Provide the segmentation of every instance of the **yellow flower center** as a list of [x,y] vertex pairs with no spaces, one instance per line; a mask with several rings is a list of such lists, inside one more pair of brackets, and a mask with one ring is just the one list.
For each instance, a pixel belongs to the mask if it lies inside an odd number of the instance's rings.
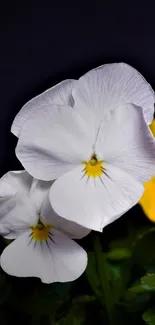
[[82,164],[86,165],[85,166],[84,170],[82,171],[84,171],[84,175],[87,175],[89,177],[94,177],[92,178],[99,177],[104,173],[103,164],[103,160],[98,160],[96,156],[96,154],[93,154],[91,158],[88,162],[86,161],[85,160]]
[[31,227],[32,232],[31,234],[31,238],[35,240],[36,241],[44,241],[48,240],[49,236],[51,235],[49,234],[51,229],[52,229],[52,226],[50,225],[45,226],[39,221],[37,225],[35,227]]

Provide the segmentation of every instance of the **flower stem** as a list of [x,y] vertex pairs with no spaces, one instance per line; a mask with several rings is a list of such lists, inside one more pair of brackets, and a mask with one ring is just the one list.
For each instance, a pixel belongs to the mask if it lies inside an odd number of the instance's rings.
[[112,325],[114,324],[113,314],[114,312],[114,308],[112,300],[112,296],[111,289],[109,283],[108,271],[107,267],[106,258],[104,253],[102,250],[100,242],[99,236],[95,236],[94,243],[94,250],[96,261],[97,269],[100,281],[101,288],[103,295],[107,313],[109,321],[109,324]]

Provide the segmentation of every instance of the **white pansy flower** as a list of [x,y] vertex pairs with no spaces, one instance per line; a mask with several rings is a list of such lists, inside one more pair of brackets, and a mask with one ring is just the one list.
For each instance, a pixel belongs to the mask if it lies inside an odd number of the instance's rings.
[[9,172],[0,179],[0,234],[8,239],[15,239],[12,243],[5,248],[0,259],[1,266],[8,274],[21,277],[38,277],[45,283],[73,281],[83,273],[87,264],[87,255],[83,248],[70,238],[82,238],[88,234],[89,230],[58,217],[51,208],[48,197],[48,193],[51,182],[38,181],[34,179],[25,171],[18,171],[16,172]]
[[[38,109],[46,105],[50,106],[54,104],[74,106],[74,100],[77,107],[78,104],[82,105],[86,103],[88,105],[88,109],[95,109],[95,115],[97,109],[100,109],[102,115],[103,109],[113,109],[120,104],[132,103],[142,107],[147,125],[152,122],[154,111],[154,92],[149,84],[137,70],[124,63],[114,63],[110,64],[106,64],[90,71],[87,73],[77,81],[72,79],[65,80],[47,90],[26,103],[14,119],[11,129],[12,133],[18,137],[19,137],[20,133],[25,122],[30,114],[35,111],[37,113]],[[80,103],[78,103],[79,99]]]
[[[38,179],[47,180],[57,179],[50,189],[50,199],[52,207],[62,217],[88,228],[101,231],[106,225],[115,220],[138,202],[143,192],[143,183],[151,178],[155,173],[155,143],[144,118],[147,114],[146,108],[148,99],[148,107],[153,106],[153,92],[141,75],[127,65],[121,64],[114,64],[105,66],[91,71],[75,83],[73,90],[74,107],[61,105],[49,105],[39,108],[37,112],[32,113],[22,127],[22,129],[16,150],[17,157],[32,176]],[[136,105],[126,103],[131,101],[143,106],[144,110]],[[102,71],[107,71],[105,78]]]

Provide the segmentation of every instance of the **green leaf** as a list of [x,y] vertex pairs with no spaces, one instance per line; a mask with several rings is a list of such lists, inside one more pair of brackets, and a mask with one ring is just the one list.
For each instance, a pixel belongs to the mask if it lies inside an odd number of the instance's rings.
[[107,254],[107,258],[110,260],[117,261],[126,259],[130,259],[132,255],[132,253],[129,249],[125,248],[117,248],[110,250]]
[[124,237],[126,238],[112,240],[109,244],[109,247],[112,251],[112,249],[123,248],[127,248],[127,249],[129,248],[130,250],[131,245],[131,241],[129,237]]
[[138,239],[133,246],[133,251],[132,251],[134,263],[144,268],[145,265],[155,264],[155,253],[154,249],[155,245],[155,238],[154,229],[155,228],[151,229],[145,233],[144,232],[144,236],[141,234]]
[[73,305],[66,315],[60,320],[54,325],[84,325],[86,318],[86,311],[83,304],[75,304],[77,305]]
[[89,252],[88,255],[88,265],[85,274],[90,285],[93,291],[97,296],[101,296],[100,283],[99,275],[98,274],[97,270],[95,254],[93,252]]
[[135,237],[135,243],[139,240],[140,240],[146,236],[150,234],[155,232],[155,226],[151,226],[153,225],[150,223],[148,225],[142,226],[140,229],[139,228]]
[[142,317],[143,319],[146,323],[146,324],[151,325],[155,325],[155,308],[151,308],[149,309],[143,313]]
[[155,274],[151,273],[150,273],[146,275],[141,278],[141,284],[144,289],[148,291],[155,291]]
[[148,274],[147,274],[140,279],[140,281],[135,284],[131,287],[130,286],[129,291],[135,293],[139,293],[155,291],[155,275],[154,273],[150,273]]
[[136,283],[138,284],[135,284],[131,287],[128,289],[128,291],[133,293],[137,293],[137,294],[146,292],[145,288],[143,288],[143,287],[140,283]]
[[90,295],[92,296],[88,295],[81,295],[83,296],[78,296],[73,299],[73,303],[92,303],[97,301],[97,300],[96,296]]
[[132,313],[132,312],[136,312],[143,311],[145,307],[146,308],[151,297],[150,293],[148,292],[146,292],[138,294],[133,292],[127,291],[126,295],[125,293],[124,301],[120,304],[123,304],[125,308],[126,311]]
[[[145,236],[151,233],[155,232],[155,228],[151,223],[148,225],[146,225],[139,228],[140,227],[136,228],[135,229],[135,225],[128,224],[129,227],[130,225],[130,230],[128,234],[128,235],[123,238],[112,240],[109,244],[110,249],[119,248],[126,248],[131,250],[133,246],[134,245]],[[129,224],[129,221],[128,222]]]

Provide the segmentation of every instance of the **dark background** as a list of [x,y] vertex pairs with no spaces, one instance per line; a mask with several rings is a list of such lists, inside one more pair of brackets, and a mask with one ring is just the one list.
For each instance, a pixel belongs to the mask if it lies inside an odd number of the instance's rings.
[[5,172],[11,169],[17,169],[21,166],[17,161],[14,154],[14,150],[16,143],[16,139],[10,132],[10,127],[14,117],[23,105],[30,99],[54,84],[66,78],[77,78],[88,70],[104,63],[123,61],[130,64],[139,70],[152,85],[155,89],[155,20],[153,7],[150,7],[148,2],[133,5],[128,1],[120,4],[116,1],[66,1],[51,1],[49,2],[43,1],[34,3],[33,1],[24,5],[24,1],[5,1],[5,4],[1,5],[0,16],[0,169],[1,175]]

